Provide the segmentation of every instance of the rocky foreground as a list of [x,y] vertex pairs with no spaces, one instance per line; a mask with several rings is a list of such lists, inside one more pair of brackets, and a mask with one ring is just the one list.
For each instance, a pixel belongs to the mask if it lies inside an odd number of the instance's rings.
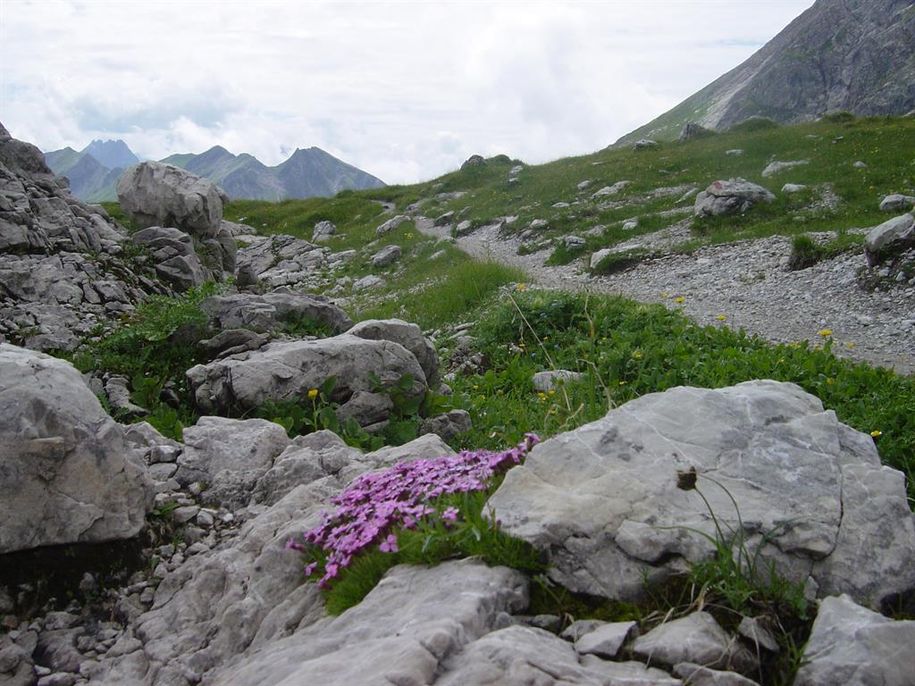
[[[264,402],[300,399],[332,375],[338,419],[380,432],[393,416],[392,388],[410,401],[441,383],[436,349],[415,324],[393,320],[354,323],[331,301],[286,287],[316,280],[315,267],[346,264],[347,256],[286,235],[258,240],[238,251],[232,236],[247,229],[223,221],[219,190],[178,170],[151,165],[124,181],[122,204],[144,228],[131,236],[97,210],[75,201],[26,145],[3,133],[0,143],[0,287],[5,341],[0,346],[0,684],[49,686],[84,684],[161,686],[287,684],[753,684],[770,680],[764,669],[777,649],[770,616],[747,616],[729,625],[700,603],[678,618],[656,623],[641,636],[636,622],[605,622],[581,617],[559,632],[566,618],[528,613],[532,581],[519,571],[464,558],[431,567],[395,566],[358,606],[330,617],[320,588],[303,577],[303,559],[286,543],[319,522],[333,497],[357,476],[407,460],[449,455],[448,438],[469,418],[453,414],[426,418],[421,438],[399,447],[363,453],[327,430],[292,439],[278,423],[244,417]],[[547,562],[551,582],[598,598],[637,602],[722,546],[751,553],[756,563],[803,588],[817,615],[794,684],[913,684],[915,622],[888,619],[882,612],[915,612],[915,528],[901,472],[882,466],[872,438],[842,424],[816,398],[787,382],[755,381],[715,390],[682,387],[641,397],[589,424],[540,443],[489,499],[505,531],[531,543]],[[123,425],[110,417],[98,397],[120,412],[142,414],[130,401],[127,379],[84,377],[69,363],[38,350],[75,348],[83,334],[108,327],[150,293],[170,293],[234,274],[242,289],[204,299],[207,360],[186,370],[186,383],[203,416],[176,442],[144,422]],[[80,572],[77,598],[42,596],[42,578],[91,549],[105,556],[134,543],[133,564],[111,578],[92,568]],[[89,267],[116,271],[123,298],[107,295]],[[317,327],[315,335],[290,333],[290,325],[304,320]]]

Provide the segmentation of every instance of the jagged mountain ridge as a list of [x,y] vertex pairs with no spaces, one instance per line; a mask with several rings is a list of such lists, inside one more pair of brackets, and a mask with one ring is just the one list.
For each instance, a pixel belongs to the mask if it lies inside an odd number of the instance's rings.
[[[296,150],[285,162],[273,167],[268,167],[248,153],[235,155],[221,146],[215,146],[201,154],[185,153],[171,155],[160,161],[180,167],[211,180],[220,185],[230,197],[240,199],[282,200],[334,195],[342,190],[382,187],[383,181],[315,147]],[[123,141],[94,141],[81,152],[66,148],[44,154],[46,162],[57,175],[68,177],[74,195],[91,203],[117,200],[115,186],[125,168],[139,161]],[[128,165],[108,167],[99,157],[114,163],[134,159]]]
[[709,128],[723,130],[752,116],[764,116],[785,124],[811,120],[830,112],[848,111],[858,115],[899,115],[915,110],[915,4],[909,0],[818,0],[814,4],[747,60],[656,119],[619,139],[618,143],[626,143],[645,137],[666,140],[676,139],[685,123],[692,121]]

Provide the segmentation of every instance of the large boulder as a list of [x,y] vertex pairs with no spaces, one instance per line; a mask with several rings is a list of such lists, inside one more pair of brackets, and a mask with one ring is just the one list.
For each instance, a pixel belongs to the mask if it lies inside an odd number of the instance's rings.
[[423,335],[418,325],[398,319],[393,318],[385,320],[364,320],[351,327],[346,333],[369,340],[387,340],[401,345],[413,354],[422,368],[429,387],[434,385],[439,381],[438,368],[439,364],[437,352],[432,341]]
[[868,266],[873,266],[889,255],[900,252],[915,244],[915,215],[907,213],[889,220],[871,229],[865,237],[865,255]]
[[332,400],[343,403],[358,391],[375,391],[393,389],[406,374],[414,380],[406,392],[407,399],[419,399],[426,391],[425,375],[414,355],[401,345],[385,340],[366,340],[347,333],[329,338],[314,340],[274,341],[257,350],[235,355],[191,368],[187,374],[197,406],[203,413],[226,414],[250,411],[269,401],[302,401],[310,389],[319,388],[331,377],[335,378]]
[[260,295],[241,293],[209,297],[201,303],[201,308],[208,316],[212,325],[219,329],[229,329],[246,328],[261,332],[278,331],[286,327],[312,325],[330,330],[334,334],[342,333],[352,326],[352,321],[344,311],[324,296],[278,291]]
[[[752,556],[758,552],[758,570],[765,574],[771,561],[785,577],[801,583],[811,579],[823,594],[848,593],[861,603],[878,608],[915,588],[915,525],[907,504],[904,475],[881,464],[872,439],[838,422],[833,411],[825,411],[819,400],[791,383],[754,381],[716,390],[681,387],[635,399],[597,421],[537,445],[523,465],[511,470],[488,504],[497,513],[505,532],[530,542],[549,556],[552,578],[572,590],[615,599],[639,599],[646,583],[660,582],[695,562],[711,557],[715,548],[707,537],[725,536],[724,545],[745,547]],[[701,494],[691,488],[696,476]]]
[[128,168],[118,181],[117,192],[120,205],[133,221],[143,228],[153,226],[173,227],[199,237],[215,236],[219,229],[223,214],[223,200],[216,184],[178,167],[158,162],[148,161]]
[[714,216],[744,213],[753,206],[762,202],[774,202],[775,196],[765,188],[759,185],[740,178],[733,178],[728,180],[718,180],[709,185],[706,190],[697,194],[694,206],[694,213],[697,217]]
[[100,542],[130,538],[140,532],[152,503],[151,484],[139,454],[127,447],[122,429],[105,412],[76,369],[62,360],[7,344],[0,344],[0,473],[0,553],[59,544]]

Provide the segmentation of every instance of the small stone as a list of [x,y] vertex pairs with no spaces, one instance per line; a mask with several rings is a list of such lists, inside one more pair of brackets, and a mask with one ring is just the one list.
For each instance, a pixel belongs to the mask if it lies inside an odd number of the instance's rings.
[[200,511],[200,507],[195,505],[188,505],[190,506],[179,507],[172,512],[172,520],[176,523],[183,524],[195,518]]
[[778,644],[771,632],[761,624],[757,618],[747,617],[743,617],[738,628],[738,633],[748,639],[755,645],[761,647],[770,652],[774,653],[778,653],[780,649]]
[[637,622],[633,621],[603,624],[580,636],[575,642],[575,650],[580,654],[590,654],[609,659],[615,658],[626,641],[630,639],[637,629]]
[[202,510],[196,515],[196,520],[197,524],[205,528],[210,528],[214,525],[215,521],[212,511]]
[[145,605],[149,605],[153,602],[155,595],[155,589],[151,587],[148,587],[142,591],[139,598],[140,602]]
[[858,160],[860,161],[855,161],[852,166],[855,168],[859,169],[863,169],[867,168],[868,165],[862,161]]
[[533,375],[532,382],[535,390],[539,392],[547,392],[555,390],[564,384],[576,381],[582,377],[581,373],[565,370],[552,370],[538,372]]
[[602,625],[607,623],[599,620],[588,619],[586,620],[576,620],[560,633],[561,638],[574,642],[589,632],[593,631]]

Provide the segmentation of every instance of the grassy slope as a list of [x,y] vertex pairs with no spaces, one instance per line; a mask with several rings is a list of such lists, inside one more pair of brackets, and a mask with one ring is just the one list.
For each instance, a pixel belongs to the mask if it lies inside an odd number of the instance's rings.
[[[421,236],[409,222],[378,240],[373,229],[387,217],[378,201],[392,202],[401,210],[420,199],[427,217],[453,209],[480,223],[505,215],[517,215],[516,231],[538,217],[551,221],[545,236],[581,231],[600,222],[611,226],[599,240],[606,244],[633,236],[612,226],[625,218],[641,214],[643,232],[677,220],[644,215],[673,206],[677,198],[650,199],[645,194],[661,186],[692,184],[703,187],[716,178],[742,176],[778,191],[783,183],[830,184],[842,201],[837,210],[803,214],[785,197],[741,217],[700,224],[695,241],[714,241],[807,231],[871,226],[887,219],[877,208],[883,194],[913,190],[915,175],[915,119],[867,119],[843,123],[822,122],[750,132],[735,132],[684,143],[673,143],[652,151],[610,150],[523,169],[516,184],[508,184],[508,171],[516,162],[506,159],[491,159],[485,167],[455,172],[427,183],[340,194],[334,198],[277,203],[235,202],[227,208],[228,219],[248,222],[264,233],[289,233],[309,239],[314,223],[325,218],[337,223],[339,233],[327,244],[332,250],[357,249],[360,254],[343,273],[354,278],[379,271],[370,267],[370,255],[385,244],[398,243],[406,255],[398,265],[382,271],[389,284],[379,295],[355,295],[349,303],[355,318],[397,316],[419,322],[424,328],[510,315],[516,307],[499,288],[524,276],[498,266],[473,264],[450,244]],[[554,364],[592,372],[588,388],[560,404],[531,393],[528,380],[533,371],[551,366],[539,341],[516,320],[513,335],[491,338],[485,353],[494,365],[482,375],[456,379],[453,403],[473,411],[475,428],[462,445],[496,447],[514,441],[527,429],[547,434],[575,427],[633,396],[683,383],[720,386],[760,377],[795,381],[822,398],[846,421],[863,431],[882,431],[883,458],[912,476],[915,429],[910,418],[915,407],[915,381],[835,360],[821,351],[773,346],[718,330],[704,331],[681,319],[629,303],[632,316],[614,315],[626,323],[621,330],[610,327],[597,340],[614,341],[607,351],[598,344],[585,355],[578,347],[592,331],[581,323],[588,317],[580,312],[572,329],[548,327],[537,336],[566,341],[553,355]],[[623,179],[633,182],[615,199],[632,200],[630,207],[600,210],[589,198],[596,189]],[[761,171],[770,160],[810,159],[812,163],[763,180]],[[631,378],[623,362],[606,362],[639,345],[643,355],[637,378]],[[585,310],[613,309],[606,299],[593,299]],[[526,352],[505,356],[505,349],[525,341]],[[554,210],[553,203],[583,198],[581,204]],[[582,308],[580,297],[552,307]],[[436,194],[465,191],[464,197],[435,199]],[[575,187],[584,179],[592,180],[584,194]],[[741,157],[724,154],[732,147],[745,150]],[[852,167],[856,159],[867,163],[866,170]],[[551,320],[548,308],[536,316]]]

